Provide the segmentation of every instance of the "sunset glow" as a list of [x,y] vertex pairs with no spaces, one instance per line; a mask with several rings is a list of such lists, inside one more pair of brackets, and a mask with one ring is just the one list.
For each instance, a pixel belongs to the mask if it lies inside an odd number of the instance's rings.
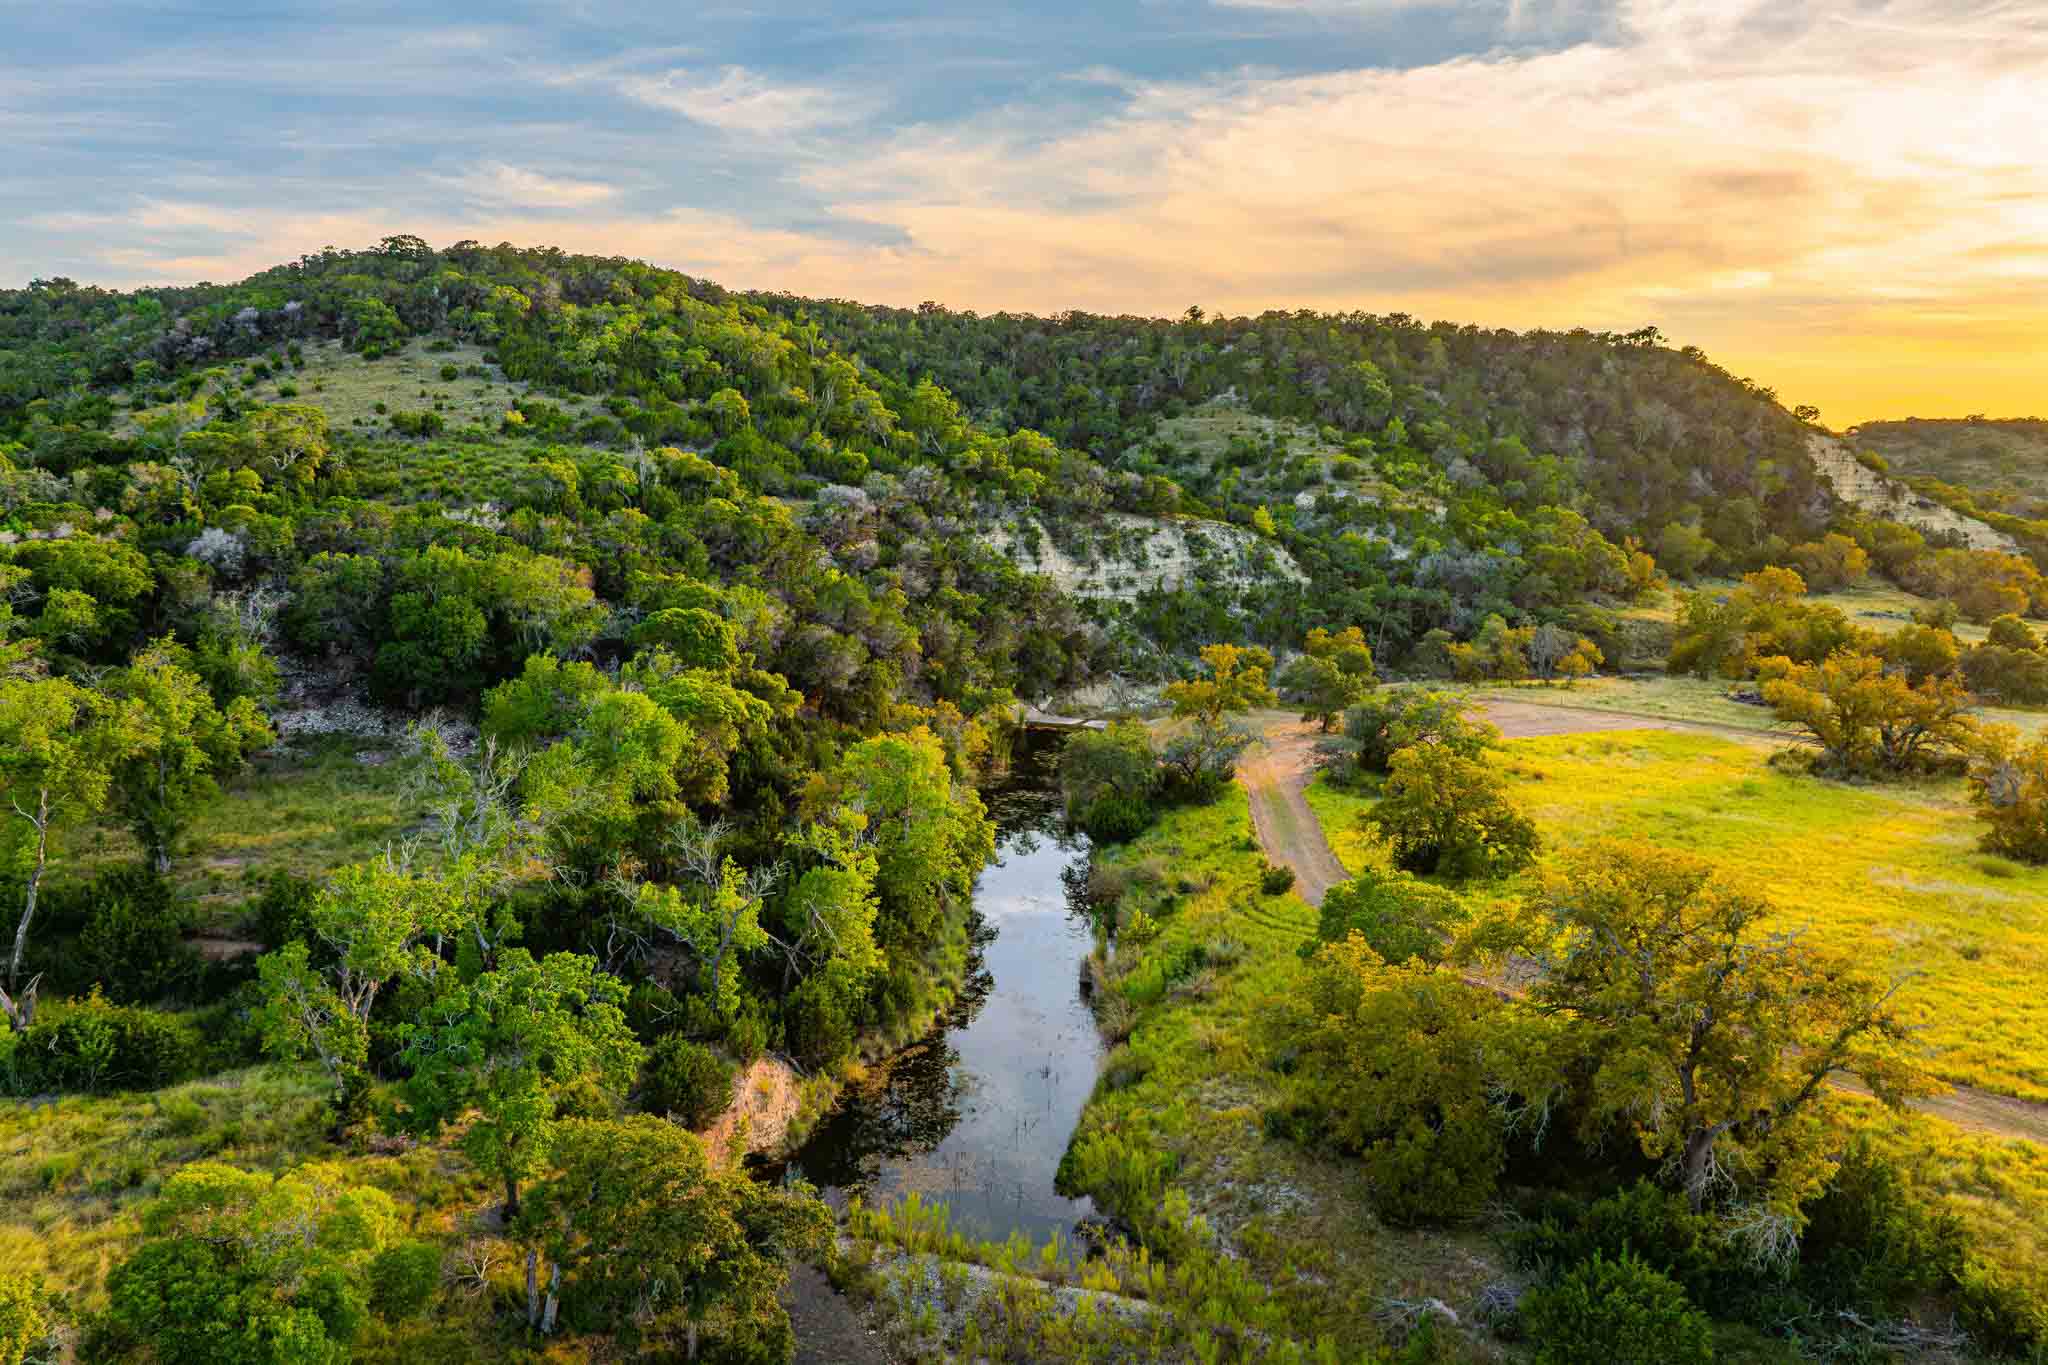
[[1487,326],[1628,329],[1650,323],[1840,425],[1886,416],[2048,412],[2048,11],[2036,4],[1926,0],[1818,0],[1797,4],[1678,0],[1439,5],[1400,0],[1234,0],[1045,14],[966,5],[881,20],[853,5],[815,5],[799,16],[643,19],[602,3],[557,13],[397,27],[399,12],[339,24],[318,9],[220,33],[196,15],[112,30],[110,53],[84,58],[42,14],[10,4],[8,22],[28,35],[0,64],[0,122],[15,150],[0,244],[0,281],[61,274],[110,285],[231,279],[325,244],[360,246],[395,231],[637,255],[736,287],[1030,312],[1318,309],[1413,313]]

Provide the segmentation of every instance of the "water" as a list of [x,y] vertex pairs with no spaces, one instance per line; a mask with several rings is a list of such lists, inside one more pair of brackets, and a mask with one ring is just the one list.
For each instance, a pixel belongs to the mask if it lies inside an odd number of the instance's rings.
[[817,1126],[790,1164],[836,1203],[853,1192],[874,1204],[914,1192],[949,1203],[956,1229],[1000,1241],[1019,1229],[1036,1241],[1068,1232],[1091,1211],[1088,1200],[1062,1198],[1053,1188],[1057,1166],[1095,1081],[1102,1045],[1079,987],[1079,967],[1093,946],[1093,929],[1084,894],[1089,849],[1085,837],[1065,832],[1051,771],[1057,748],[1032,746],[1018,753],[1010,782],[984,794],[998,827],[997,855],[975,886],[968,978],[955,1005],[926,1038],[872,1070],[866,1083],[848,1088],[837,1109]]

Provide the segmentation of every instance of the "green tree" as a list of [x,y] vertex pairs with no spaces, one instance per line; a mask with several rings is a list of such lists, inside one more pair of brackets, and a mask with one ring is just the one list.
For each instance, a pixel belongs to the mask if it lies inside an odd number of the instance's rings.
[[1923,766],[1937,756],[1967,750],[1976,725],[1968,712],[1974,700],[1963,684],[1951,676],[1926,677],[1917,684],[1886,668],[1883,660],[1873,655],[1837,652],[1818,664],[1799,664],[1783,657],[1765,659],[1757,666],[1762,693],[1780,722],[1806,731],[1821,748],[1825,767],[1847,774],[1896,776]]
[[44,678],[0,677],[0,794],[8,820],[7,862],[23,878],[24,894],[9,957],[6,989],[0,992],[0,1007],[15,1030],[25,1032],[33,1018],[37,983],[21,984],[21,969],[37,907],[39,889],[51,861],[51,836],[62,821],[87,817],[103,806],[111,789],[114,765],[123,758],[134,738],[112,721],[100,699],[67,680]]
[[1302,720],[1318,720],[1324,733],[1332,732],[1345,710],[1361,701],[1376,683],[1372,655],[1359,628],[1354,625],[1335,635],[1320,627],[1310,630],[1302,655],[1291,662],[1278,679],[1281,697],[1302,708]]
[[1364,816],[1364,822],[1387,841],[1396,865],[1406,871],[1463,879],[1505,876],[1531,863],[1541,843],[1533,823],[1509,802],[1502,779],[1489,767],[1436,744],[1422,744],[1395,753],[1380,801]]
[[160,874],[169,872],[171,849],[195,806],[218,793],[213,773],[238,767],[248,751],[274,741],[274,733],[252,699],[238,696],[224,710],[216,706],[206,685],[191,668],[191,654],[168,636],[145,647],[110,685],[110,694],[121,700],[122,726],[137,739],[115,772],[114,798]]
[[1513,1110],[1529,1103],[1546,1108],[1556,1087],[1537,1041],[1542,1026],[1512,1016],[1493,994],[1419,962],[1391,968],[1355,933],[1316,952],[1305,988],[1308,1020],[1295,1035],[1301,1055],[1295,1083],[1309,1107],[1322,1114],[1332,1137],[1364,1160],[1377,1210],[1391,1223],[1453,1219],[1473,1212],[1491,1198],[1506,1158],[1506,1139]]
[[1202,800],[1213,799],[1232,778],[1236,760],[1253,741],[1252,736],[1230,724],[1230,718],[1278,701],[1269,683],[1274,659],[1264,648],[1211,644],[1200,650],[1205,673],[1198,678],[1171,682],[1164,691],[1175,718],[1188,723],[1168,740],[1161,758],[1172,781],[1182,791]]
[[142,1221],[146,1240],[108,1275],[108,1325],[117,1342],[166,1365],[342,1365],[369,1317],[368,1267],[397,1231],[399,1217],[389,1194],[356,1185],[342,1166],[317,1163],[277,1176],[201,1161],[172,1172]]
[[348,1125],[367,1113],[370,1014],[380,993],[400,976],[433,982],[444,965],[436,947],[461,930],[463,921],[451,881],[418,874],[388,853],[384,859],[345,867],[328,879],[306,909],[307,938],[289,942],[257,960],[260,1008],[255,1019],[267,1053],[284,1059],[317,1058],[330,1079],[337,1124]]
[[[1368,867],[1356,877],[1329,889],[1319,909],[1318,942],[1342,942],[1355,933],[1386,963],[1400,965],[1414,959],[1430,965],[1442,960],[1452,931],[1468,917],[1466,909],[1457,894],[1399,872],[1385,872]],[[1305,944],[1304,955],[1312,950]]]
[[1344,726],[1345,745],[1361,773],[1388,773],[1395,753],[1410,748],[1429,744],[1474,761],[1501,742],[1500,732],[1488,722],[1467,712],[1461,699],[1443,692],[1406,690],[1380,694],[1347,711]]
[[518,1212],[520,1184],[547,1169],[561,1105],[571,1088],[587,1081],[615,1099],[631,1084],[643,1054],[618,1006],[626,992],[619,981],[600,972],[592,958],[560,952],[536,961],[523,948],[504,951],[497,967],[435,1002],[422,1022],[403,1025],[404,1061],[412,1070],[403,1091],[407,1107],[404,1122],[430,1136],[473,1110],[477,1111],[460,1142],[477,1167],[503,1183],[509,1212]]
[[1893,1107],[1928,1088],[1907,1050],[1908,1028],[1891,1006],[1895,993],[1795,935],[1769,930],[1770,905],[1754,892],[1726,882],[1702,859],[1640,843],[1604,841],[1580,850],[1545,876],[1525,904],[1525,919],[1504,937],[1494,928],[1473,941],[1515,946],[1537,962],[1529,998],[1538,1009],[1568,1023],[1574,1049],[1589,1065],[1589,1138],[1613,1123],[1632,1130],[1647,1157],[1668,1162],[1695,1207],[1719,1198],[1756,1197],[1780,1218],[1796,1219],[1799,1205],[1823,1185],[1833,1161],[1827,1116],[1836,1102],[1826,1078],[1838,1071],[1859,1076],[1879,1099]]
[[[790,1259],[822,1257],[829,1249],[832,1216],[814,1197],[753,1181],[739,1171],[713,1167],[698,1137],[658,1118],[634,1117],[615,1122],[574,1121],[563,1124],[555,1144],[557,1175],[534,1190],[520,1230],[537,1244],[529,1266],[529,1321],[543,1330],[554,1325],[557,1303],[570,1326],[681,1343],[683,1359],[694,1360],[706,1341],[721,1360],[775,1362],[789,1359],[795,1342],[780,1299]],[[539,1302],[535,1261],[543,1250],[552,1265],[547,1303]]]

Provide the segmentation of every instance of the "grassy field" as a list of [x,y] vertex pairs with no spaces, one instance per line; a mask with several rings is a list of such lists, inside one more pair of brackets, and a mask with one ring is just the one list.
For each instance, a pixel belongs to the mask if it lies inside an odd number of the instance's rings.
[[[2048,872],[1980,854],[1960,782],[1886,787],[1836,783],[1774,770],[1761,746],[1702,734],[1624,731],[1512,740],[1502,761],[1515,793],[1553,849],[1608,835],[1645,838],[1694,851],[1756,877],[1777,905],[1781,927],[1805,926],[1873,971],[1922,973],[1904,993],[1905,1008],[1922,1022],[1932,1070],[1948,1080],[2039,1101],[2048,1100]],[[1859,1099],[1848,1113],[1929,1190],[1945,1196],[1970,1227],[1987,1260],[2020,1279],[2048,1276],[2048,1145],[1970,1133],[1934,1117],[1889,1114]],[[1340,858],[1353,871],[1379,859],[1379,851],[1356,823],[1372,800],[1317,780],[1305,794]],[[1504,901],[1520,890],[1512,881],[1474,899]]]
[[[202,926],[214,931],[232,929],[233,907],[258,891],[260,882],[275,870],[313,877],[373,855],[414,827],[420,814],[404,797],[405,776],[398,761],[369,764],[357,760],[358,752],[382,754],[382,747],[369,741],[336,738],[257,760],[222,784],[222,796],[198,809],[174,852],[171,881],[200,907]],[[141,847],[124,827],[104,824],[62,831],[53,876],[85,879],[103,868],[140,861]]]
[[[1737,702],[1729,697],[1730,684],[1722,681],[1661,675],[1649,677],[1601,677],[1567,686],[1537,682],[1482,685],[1462,692],[1474,700],[1499,700],[1621,713],[1748,732],[1793,743],[1793,733],[1777,725],[1769,708]],[[2010,725],[2026,734],[2048,733],[2048,710],[1982,707],[1975,713],[1986,722]]]
[[[2048,871],[1977,852],[1975,824],[1961,782],[1940,781],[1882,786],[1834,782],[1773,769],[1759,746],[1709,735],[1656,731],[1617,731],[1509,741],[1503,763],[1515,795],[1554,849],[1602,836],[1635,837],[1694,851],[1757,880],[1779,909],[1781,926],[1808,928],[1876,972],[1920,974],[1905,994],[1906,1008],[1922,1022],[1933,1068],[1944,1079],[2037,1101],[2048,1101]],[[1346,867],[1358,868],[1372,853],[1355,822],[1370,802],[1317,781],[1307,796]]]
[[[507,1325],[521,1298],[518,1248],[499,1239],[489,1212],[497,1191],[447,1146],[398,1143],[382,1154],[339,1151],[327,1143],[323,1087],[313,1067],[258,1067],[150,1093],[0,1102],[0,1265],[39,1272],[63,1303],[72,1340],[79,1319],[106,1306],[106,1277],[138,1240],[143,1212],[173,1170],[197,1160],[217,1160],[250,1170],[282,1171],[309,1161],[342,1161],[351,1180],[385,1190],[397,1203],[405,1237],[445,1247],[451,1279],[423,1317],[396,1324],[372,1317],[350,1349],[352,1360],[384,1362],[504,1360],[520,1348]],[[458,1249],[465,1244],[490,1252],[487,1273],[464,1282],[453,1278],[470,1264]]]

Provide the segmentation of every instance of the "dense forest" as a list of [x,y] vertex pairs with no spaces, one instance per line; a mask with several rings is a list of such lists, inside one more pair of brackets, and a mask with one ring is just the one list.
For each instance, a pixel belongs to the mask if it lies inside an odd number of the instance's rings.
[[[1063,772],[1072,821],[1109,847],[1147,836],[1166,810],[1216,811],[1251,740],[1230,718],[1285,699],[1332,734],[1331,772],[1384,795],[1374,818],[1401,871],[1329,906],[1277,1059],[1311,1096],[1267,1116],[1276,1138],[1365,1154],[1394,1225],[1477,1211],[1502,1168],[1538,1165],[1520,1130],[1461,1137],[1474,1093],[1577,1123],[1569,1171],[1519,1242],[1531,1263],[1588,1262],[1544,1299],[1561,1343],[1602,1295],[1663,1295],[1623,1223],[1696,1240],[1689,1290],[1853,1315],[1934,1295],[2001,1347],[2041,1341],[2001,1283],[1964,1277],[1960,1232],[1897,1194],[1861,1147],[1838,1179],[1793,1138],[1826,1060],[1909,1096],[1884,999],[1801,950],[1754,962],[1737,949],[1753,911],[1692,864],[1629,848],[1578,862],[1474,952],[1511,949],[1552,968],[1545,1009],[1614,1016],[1570,1061],[1505,1028],[1488,991],[1436,967],[1442,902],[1419,880],[1496,882],[1535,860],[1535,830],[1493,790],[1485,728],[1375,693],[1383,678],[1572,682],[1602,668],[1662,667],[1750,687],[1852,776],[1964,770],[2029,793],[1997,837],[2024,859],[2048,789],[2016,737],[1987,760],[1957,717],[1968,693],[2048,702],[2048,655],[2022,617],[2048,614],[2048,582],[2026,558],[1954,547],[1838,505],[1806,454],[1812,419],[1657,334],[1515,333],[1375,316],[994,317],[747,294],[626,260],[392,236],[370,251],[328,250],[230,285],[115,292],[52,279],[0,293],[0,903],[7,906],[0,1093],[21,1097],[138,1095],[235,1074],[291,1129],[254,1159],[256,1117],[154,1100],[179,1161],[96,1176],[97,1222],[42,1233],[35,1280],[0,1264],[0,1359],[274,1360],[536,1358],[550,1337],[601,1358],[785,1359],[784,1264],[832,1256],[831,1216],[803,1190],[753,1181],[699,1140],[748,1067],[775,1057],[827,1104],[836,1077],[923,1031],[961,988],[971,888],[995,847],[980,787],[1007,766],[1024,708],[1112,682],[1155,684],[1168,728],[1121,725],[1073,744]],[[1629,1031],[1684,1007],[1549,961],[1532,925],[1602,933],[1576,893],[1637,878],[1681,921],[1700,903],[1720,916],[1668,951],[1739,958],[1796,1020],[1737,1081],[1769,1094],[1770,1119],[1723,1105],[1713,1139],[1675,1128],[1639,1161],[1600,1157],[1642,1093],[1624,1094]],[[1333,1359],[1164,1204],[1147,1176],[1121,1201],[1083,1170],[1157,1170],[1099,1133],[1075,1148],[1075,1178],[1181,1277],[1153,1294],[1186,1317],[1185,1358]],[[263,793],[338,767],[341,786],[387,794],[389,819],[218,892],[224,787]],[[1880,575],[1941,604],[1915,634],[1880,639],[1805,595]],[[1397,1091],[1398,1066],[1358,1051],[1372,1030],[1425,1033],[1459,1094]],[[1757,1248],[1709,1252],[1714,1200],[1757,1175]],[[1811,1262],[1773,1281],[1771,1238],[1832,1218]],[[1067,590],[1042,567],[1055,556],[1133,581],[1125,591]],[[1232,957],[1209,943],[1162,972],[1154,1000]],[[1712,577],[1743,583],[1686,594],[1673,622],[1646,621],[1643,603]],[[488,1232],[458,1244],[443,1224],[457,1206],[492,1209]],[[1342,1358],[1369,1358],[1404,1337],[1364,1322]],[[1108,1254],[1125,1289],[1151,1275],[1127,1245]],[[1670,1154],[1688,1167],[1674,1197],[1645,1184]],[[60,1150],[43,1169],[48,1192],[80,1186]],[[1373,1004],[1392,972],[1416,978],[1403,1006]],[[1940,1273],[1857,1261],[1927,1254]],[[1149,564],[1165,526],[1181,559]]]

